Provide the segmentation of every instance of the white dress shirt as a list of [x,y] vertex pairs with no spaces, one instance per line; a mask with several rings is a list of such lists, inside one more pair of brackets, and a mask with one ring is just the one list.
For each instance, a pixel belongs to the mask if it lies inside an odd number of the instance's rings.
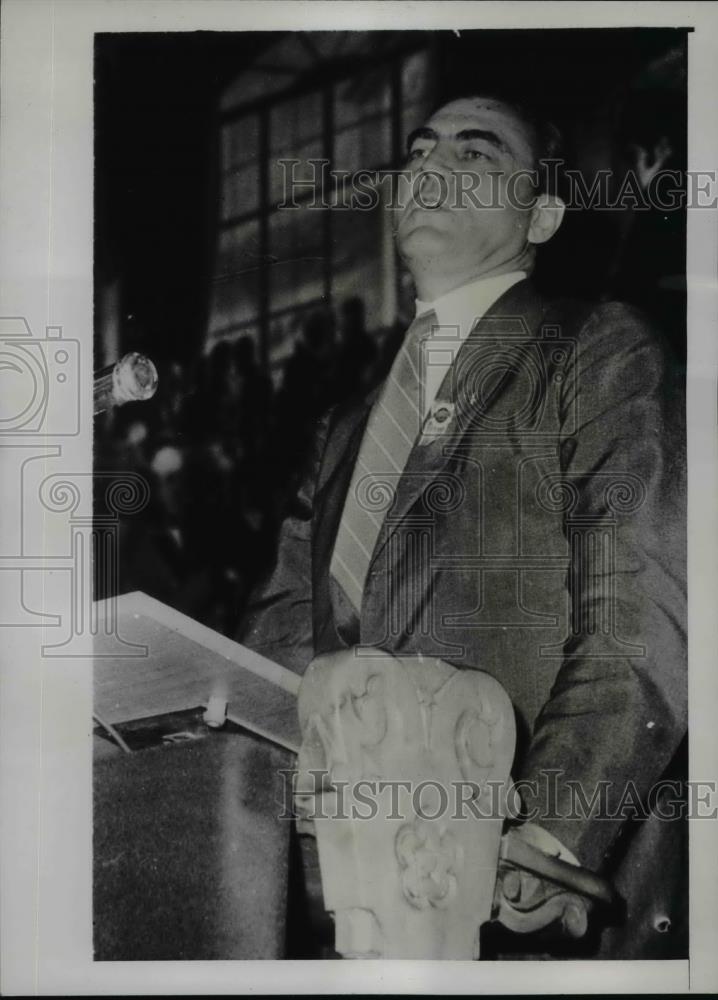
[[437,314],[438,326],[433,328],[431,336],[423,345],[424,417],[428,414],[444,377],[451,367],[460,347],[478,320],[485,316],[492,304],[512,286],[527,276],[524,271],[514,271],[500,275],[478,279],[444,294],[433,302],[416,301],[416,316],[432,310]]

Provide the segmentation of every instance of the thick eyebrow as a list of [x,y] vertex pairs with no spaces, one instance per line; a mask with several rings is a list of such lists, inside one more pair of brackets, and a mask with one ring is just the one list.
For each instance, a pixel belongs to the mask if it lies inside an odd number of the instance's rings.
[[418,139],[424,139],[436,141],[439,137],[435,130],[424,126],[417,128],[410,133],[406,141],[407,152],[409,152],[414,142]]
[[[511,153],[510,149],[502,139],[493,131],[472,128],[458,131],[453,138],[457,141],[484,140],[496,148],[504,152]],[[439,135],[435,130],[427,126],[423,126],[416,129],[409,134],[407,141],[407,153],[411,151],[412,144],[418,139],[425,139],[438,142]]]
[[487,142],[502,151],[510,152],[509,148],[497,134],[491,131],[478,129],[468,129],[460,131],[456,134],[455,139],[459,141],[477,140],[482,140]]

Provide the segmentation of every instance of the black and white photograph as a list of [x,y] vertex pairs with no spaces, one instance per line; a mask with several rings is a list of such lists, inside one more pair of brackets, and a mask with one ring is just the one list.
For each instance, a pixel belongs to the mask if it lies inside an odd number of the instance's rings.
[[[451,4],[431,17],[429,4],[152,4],[123,20],[117,3],[45,3],[50,51],[72,51],[63,11],[96,8],[83,33],[83,104],[67,105],[60,62],[51,66],[49,142],[23,183],[47,177],[48,276],[30,312],[21,256],[10,270],[1,315],[2,451],[9,500],[0,561],[9,656],[22,639],[40,708],[34,792],[34,816],[41,845],[12,878],[34,878],[36,937],[18,956],[40,969],[23,994],[74,982],[58,938],[45,937],[67,907],[80,913],[82,957],[99,992],[161,989],[164,968],[177,991],[242,992],[256,960],[332,991],[391,989],[359,979],[375,967],[411,970],[401,991],[539,992],[715,988],[714,925],[700,903],[716,889],[715,680],[710,578],[715,569],[715,247],[718,176],[700,141],[716,142],[711,88],[694,73],[718,43],[715,5],[702,22],[692,4],[660,4],[588,5],[586,23],[549,3],[546,22],[519,4]],[[10,735],[26,704],[8,669]],[[58,156],[84,128],[81,173]],[[82,832],[46,834],[57,809]],[[55,888],[82,869],[75,905]],[[19,72],[12,109],[35,87]],[[7,788],[27,787],[13,764]]]

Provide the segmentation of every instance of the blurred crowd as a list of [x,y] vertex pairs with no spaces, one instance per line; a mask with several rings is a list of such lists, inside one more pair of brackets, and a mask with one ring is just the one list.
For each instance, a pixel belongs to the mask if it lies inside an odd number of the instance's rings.
[[[120,519],[119,592],[141,590],[225,634],[234,635],[251,588],[271,561],[277,528],[286,500],[296,487],[317,420],[332,405],[365,391],[384,376],[400,343],[403,326],[371,335],[366,331],[363,302],[355,297],[343,302],[337,314],[328,307],[306,312],[296,332],[295,346],[276,385],[260,368],[252,337],[219,342],[210,353],[185,366],[176,361],[158,365],[160,378],[157,394],[151,401],[126,405],[97,417],[95,424],[95,470],[140,473],[149,484],[149,502],[143,510]],[[98,598],[106,596],[98,573]]]

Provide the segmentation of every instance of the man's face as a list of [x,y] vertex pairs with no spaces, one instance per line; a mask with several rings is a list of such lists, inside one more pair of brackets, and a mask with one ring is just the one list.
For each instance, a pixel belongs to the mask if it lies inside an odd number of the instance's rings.
[[[489,271],[519,256],[525,250],[531,213],[528,207],[532,202],[533,189],[528,176],[516,177],[517,172],[533,170],[534,157],[527,128],[512,111],[496,101],[478,97],[454,101],[439,110],[410,137],[407,162],[408,180],[396,222],[396,234],[399,251],[411,269],[455,271],[458,276]],[[429,207],[438,201],[438,207]]]

